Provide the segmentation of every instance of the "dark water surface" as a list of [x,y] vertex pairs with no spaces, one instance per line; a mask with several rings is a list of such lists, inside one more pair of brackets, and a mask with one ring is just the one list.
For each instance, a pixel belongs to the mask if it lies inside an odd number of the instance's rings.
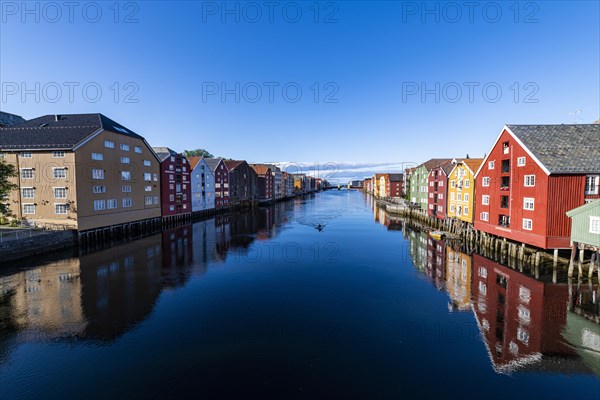
[[597,285],[553,283],[551,274],[511,268],[479,255],[466,255],[457,244],[438,242],[377,210],[361,192],[331,191],[239,215],[224,216],[82,256],[43,260],[0,270],[0,399],[109,398],[319,398],[336,399],[359,398],[539,398],[550,399],[597,398],[600,391],[600,327],[588,320],[598,315]]

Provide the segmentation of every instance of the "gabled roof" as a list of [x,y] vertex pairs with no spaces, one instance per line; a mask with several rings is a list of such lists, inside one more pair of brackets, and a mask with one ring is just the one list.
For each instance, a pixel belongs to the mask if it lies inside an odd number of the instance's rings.
[[454,163],[455,159],[446,159],[437,165],[432,167],[429,171],[438,168],[443,171],[445,175],[448,176],[456,164]]
[[229,171],[231,171],[238,167],[240,165],[246,161],[240,160],[224,160],[224,164],[225,164]]
[[520,141],[551,174],[592,173],[600,173],[600,124],[573,124],[571,125],[507,125],[508,130]]
[[154,152],[156,153],[161,162],[165,160],[169,157],[171,156],[175,157],[179,155],[180,154],[171,149],[167,147],[153,147]]
[[404,175],[400,173],[391,173],[390,172],[389,177],[390,182],[402,182],[404,178]]
[[470,159],[466,159],[458,160],[457,163],[448,174],[448,176],[452,174],[454,170],[455,169],[461,164],[468,168],[473,174],[474,176],[482,164],[483,162],[483,158],[468,158]]
[[434,168],[442,164],[453,161],[451,160],[453,159],[442,158],[444,159],[431,159],[421,164],[414,168],[416,169],[420,167],[424,167],[428,172],[432,170]]
[[0,127],[5,126],[11,126],[25,122],[26,120],[20,116],[0,111]]
[[0,130],[0,149],[7,150],[71,150],[96,133],[103,130],[143,140],[143,137],[101,114],[75,114],[47,115],[29,120],[14,126],[5,127]]
[[250,164],[250,165],[258,175],[264,175],[270,172],[271,170],[271,168],[266,165],[262,164]]
[[195,168],[201,159],[201,157],[199,156],[194,156],[187,158],[191,170],[195,169]]
[[204,158],[205,161],[209,167],[214,173],[219,164],[223,159],[221,158]]
[[589,203],[576,208],[571,210],[567,212],[566,213],[567,216],[572,218],[572,217],[581,213],[582,212],[597,209],[598,215],[599,217],[600,215],[600,199],[599,199]]

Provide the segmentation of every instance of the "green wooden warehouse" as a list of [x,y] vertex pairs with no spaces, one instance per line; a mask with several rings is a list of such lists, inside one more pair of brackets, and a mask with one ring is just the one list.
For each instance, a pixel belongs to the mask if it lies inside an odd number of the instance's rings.
[[571,218],[571,238],[572,248],[571,261],[569,269],[569,275],[573,274],[572,273],[575,256],[578,248],[579,250],[580,273],[581,271],[581,263],[583,263],[584,251],[589,250],[593,252],[590,261],[589,276],[592,276],[595,262],[600,264],[600,199],[594,201],[567,212],[567,216]]

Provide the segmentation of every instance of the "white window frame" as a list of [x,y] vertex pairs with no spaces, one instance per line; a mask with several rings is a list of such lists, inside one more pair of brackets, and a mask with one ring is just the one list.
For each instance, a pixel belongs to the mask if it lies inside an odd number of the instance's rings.
[[133,202],[131,197],[126,197],[122,199],[122,207],[125,208],[129,208],[133,206]]
[[99,200],[94,200],[93,203],[93,207],[94,211],[101,211],[106,209],[106,200],[101,199]]
[[146,196],[145,199],[145,205],[152,205],[152,196]]
[[135,146],[134,148],[134,152],[140,154],[142,154],[142,147],[138,146]]
[[[586,176],[585,185],[585,190],[584,194],[587,195],[595,195],[599,194],[600,179],[600,175],[588,175]],[[588,183],[588,179],[591,183],[589,186]]]
[[481,212],[480,217],[481,220],[484,221],[489,221],[489,213],[487,212]]
[[482,186],[485,187],[489,187],[490,185],[490,177],[486,176],[485,175],[482,179]]
[[109,199],[105,202],[107,202],[107,209],[116,209],[118,205],[118,204],[116,199]]
[[145,188],[145,192],[151,192],[152,190],[152,186],[150,185],[146,185]]
[[[54,211],[56,215],[64,215],[68,214],[69,206],[68,204],[64,203],[54,203]],[[64,206],[64,212],[59,212],[59,206]]]
[[97,180],[104,180],[105,176],[105,171],[102,169],[98,169],[94,168],[93,170],[92,168],[92,179]]
[[533,198],[525,197],[523,200],[523,209],[526,210],[534,210],[535,204],[535,198]]
[[482,195],[482,205],[489,205],[490,200],[490,196],[488,195]]
[[152,174],[150,173],[144,173],[144,181],[149,182],[153,181],[152,180]]
[[[32,215],[36,214],[36,205],[33,203],[23,203],[22,208],[23,206],[23,214],[26,215]],[[30,207],[32,208],[32,212],[30,212],[26,211],[26,207]]]
[[533,222],[532,219],[524,218],[523,217],[522,223],[522,227],[524,230],[528,230],[531,231],[533,226]]
[[120,150],[128,152],[130,151],[130,148],[128,144],[126,144],[122,143],[121,145],[120,143]]
[[[53,167],[53,178],[56,179],[66,179],[67,177],[67,169],[64,167]],[[64,176],[57,176],[57,171],[64,171]]]
[[125,193],[131,193],[132,191],[132,187],[129,185],[122,185],[122,192]]
[[53,151],[52,156],[54,158],[64,158],[65,156],[65,151]]
[[589,219],[590,219],[589,232],[589,233],[596,234],[600,235],[600,216],[590,216]]
[[120,162],[123,164],[129,164],[130,162],[130,158],[125,156],[121,156],[120,158]]
[[467,215],[469,214],[468,210],[469,212],[469,208],[468,206],[464,206],[463,209],[463,215]]
[[488,169],[491,170],[495,169],[495,160],[491,161],[489,161],[488,164]]
[[131,181],[131,172],[129,171],[121,171],[121,180],[124,181]]
[[115,146],[115,142],[109,140],[105,140],[104,143],[104,147],[107,148],[113,148],[114,150]]
[[517,166],[520,167],[525,166],[526,164],[526,157],[522,156],[524,157],[518,157],[517,160]]
[[[33,168],[21,168],[20,173],[20,178],[23,179],[34,179],[35,175],[35,172]],[[29,173],[25,174],[25,172],[30,172],[30,175]]]
[[[24,199],[34,199],[35,197],[35,195],[36,189],[32,187],[22,187],[21,190],[21,197]],[[27,193],[31,193],[31,196],[26,196],[25,194],[27,190]]]
[[149,166],[147,167],[151,166],[151,161],[149,160],[143,160],[143,165],[145,166]]
[[103,155],[103,153],[97,153],[93,152],[91,155],[91,159],[94,160],[98,161],[102,161],[104,160]]
[[20,154],[20,158],[32,158],[32,152],[21,152]]
[[[66,199],[67,197],[67,188],[65,187],[54,187],[53,190],[53,194],[55,199]],[[61,190],[65,197],[57,196],[57,190]]]
[[93,192],[94,194],[105,193],[106,191],[106,187],[102,185],[93,185]]
[[[536,178],[535,174],[531,174],[529,175],[525,175],[524,178],[524,186],[527,187],[535,187],[536,179]],[[531,183],[531,180],[533,180],[533,183]]]

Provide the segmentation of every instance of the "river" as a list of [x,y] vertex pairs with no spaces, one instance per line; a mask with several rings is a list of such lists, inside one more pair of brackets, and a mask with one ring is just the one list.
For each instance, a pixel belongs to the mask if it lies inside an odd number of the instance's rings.
[[518,270],[477,254],[465,254],[459,244],[437,241],[378,210],[369,197],[358,191],[335,190],[308,196],[241,214],[225,215],[84,255],[61,253],[13,265],[0,271],[0,399],[133,398],[195,397],[200,398],[325,398],[329,399],[432,398],[595,398],[600,392],[600,326],[589,320],[598,317],[597,285],[567,283],[562,272],[556,284],[549,271]]

